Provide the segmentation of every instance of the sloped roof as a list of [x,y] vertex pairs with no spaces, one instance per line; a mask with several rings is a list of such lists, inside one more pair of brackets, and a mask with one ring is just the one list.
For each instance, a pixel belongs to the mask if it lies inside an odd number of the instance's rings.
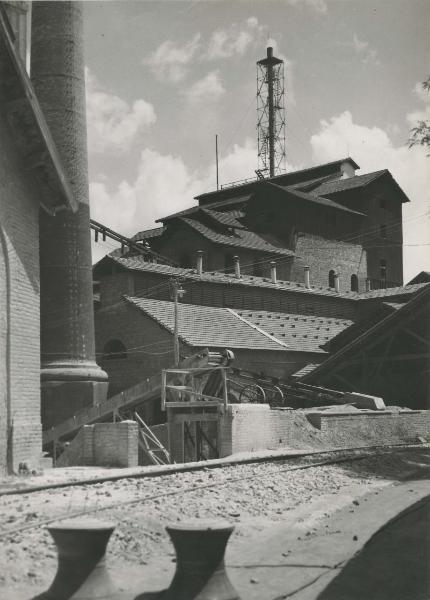
[[207,239],[215,243],[228,246],[245,248],[274,254],[278,254],[288,256],[294,256],[294,252],[289,249],[275,246],[261,237],[261,236],[247,229],[239,229],[235,231],[234,235],[229,235],[216,232],[197,220],[182,217],[180,220],[187,224]]
[[[189,345],[199,347],[222,347],[247,349],[283,351],[287,350],[286,344],[254,328],[236,316],[234,312],[229,309],[178,303],[178,318],[179,336],[182,341]],[[174,303],[170,302],[143,298],[125,296],[126,300],[150,317],[167,330],[172,333],[174,329]]]
[[269,333],[278,339],[284,341],[290,348],[298,351],[323,352],[320,346],[326,343],[341,332],[353,325],[353,321],[345,319],[328,318],[306,315],[290,314],[257,310],[235,310],[238,315]]
[[204,208],[200,210],[202,213],[207,215],[219,223],[227,227],[238,229],[245,229],[246,227],[234,216],[229,212],[220,212],[213,210],[208,209]]
[[312,285],[307,289],[303,283],[288,281],[279,281],[274,285],[269,278],[254,276],[243,274],[239,280],[234,274],[228,274],[216,271],[204,272],[199,276],[195,269],[189,269],[154,263],[146,262],[143,256],[138,255],[125,257],[109,254],[92,267],[96,270],[104,261],[113,261],[125,269],[143,272],[156,273],[163,275],[182,277],[189,280],[210,282],[243,286],[247,286],[276,289],[301,294],[319,295],[347,300],[364,301],[379,298],[397,298],[407,297],[416,293],[426,286],[430,285],[429,283],[418,284],[359,293],[346,290],[337,292],[332,288]]
[[386,169],[361,175],[357,175],[349,178],[334,180],[325,182],[312,190],[312,193],[319,196],[327,194],[333,194],[354,189],[362,188],[374,181],[382,177],[389,178],[393,184],[397,187],[402,197],[402,202],[409,202],[408,198],[387,169]]
[[[350,357],[356,355],[364,350],[368,342],[373,343],[388,330],[392,330],[401,323],[402,319],[407,318],[412,314],[416,314],[423,306],[428,310],[430,299],[430,285],[423,285],[416,295],[411,298],[397,310],[392,311],[388,316],[378,322],[356,337],[349,343],[342,347],[336,352],[319,365],[310,373],[304,376],[304,381],[317,381],[319,377],[329,375],[335,365],[344,363]],[[428,319],[425,324],[427,327]]]
[[315,190],[311,193],[307,193],[299,190],[294,187],[278,185],[271,182],[267,183],[272,187],[284,191],[297,198],[301,201],[305,201],[321,205],[327,208],[331,208],[352,214],[360,216],[364,216],[364,214],[360,212],[350,209],[328,198],[326,198],[320,195],[316,195]]
[[408,282],[408,285],[419,283],[430,282],[430,271],[422,271],[416,275],[413,279]]
[[259,179],[247,180],[243,182],[237,182],[230,185],[221,186],[221,189],[201,194],[196,197],[202,205],[206,206],[208,202],[229,198],[252,193],[256,187],[268,181],[281,185],[292,185],[299,182],[303,182],[320,177],[338,172],[341,176],[341,165],[348,162],[353,168],[358,169],[359,167],[351,157],[346,158],[299,170],[281,174],[267,179]]
[[141,231],[135,234],[131,239],[134,241],[141,241],[159,237],[165,232],[167,228],[163,226],[159,227],[146,230]]
[[239,205],[246,204],[251,196],[251,194],[239,196],[225,200],[220,200],[205,204],[204,206],[196,205],[187,209],[168,215],[165,217],[156,220],[156,222],[163,222],[171,220],[179,217],[191,215],[200,211],[204,208],[206,211],[207,209],[214,210],[232,207]]

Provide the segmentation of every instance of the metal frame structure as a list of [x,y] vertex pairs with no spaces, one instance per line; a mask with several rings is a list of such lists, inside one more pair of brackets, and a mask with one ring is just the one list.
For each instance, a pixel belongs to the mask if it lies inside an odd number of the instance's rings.
[[262,175],[268,173],[271,178],[285,170],[285,106],[284,101],[285,97],[284,84],[284,61],[273,56],[273,48],[267,47],[267,57],[257,62],[257,123],[258,145],[258,172]]

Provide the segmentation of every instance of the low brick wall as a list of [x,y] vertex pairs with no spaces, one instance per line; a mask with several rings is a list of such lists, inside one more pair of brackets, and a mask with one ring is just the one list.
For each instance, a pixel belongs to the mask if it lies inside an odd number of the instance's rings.
[[221,417],[219,425],[220,457],[242,452],[290,447],[300,449],[338,447],[349,447],[382,444],[391,444],[413,442],[419,437],[430,440],[430,411],[407,411],[403,412],[393,411],[351,412],[316,412],[285,409],[270,409],[269,405],[256,404],[228,405],[225,415]]
[[99,423],[92,425],[85,425],[55,463],[57,467],[76,466],[99,466],[122,467],[133,467],[138,466],[138,427],[136,421],[124,421],[116,423]]

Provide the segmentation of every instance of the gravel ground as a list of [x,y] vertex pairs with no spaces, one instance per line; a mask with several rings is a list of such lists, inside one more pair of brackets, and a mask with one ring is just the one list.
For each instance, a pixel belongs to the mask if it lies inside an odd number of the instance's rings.
[[[112,566],[143,565],[158,558],[169,556],[174,560],[174,553],[164,529],[166,524],[193,519],[227,519],[237,525],[234,536],[245,537],[276,523],[290,519],[303,522],[304,529],[309,528],[319,518],[353,501],[368,492],[391,484],[424,462],[429,451],[422,449],[396,451],[358,461],[287,472],[293,466],[304,463],[303,459],[287,460],[271,463],[247,464],[201,471],[175,474],[149,479],[130,479],[37,492],[30,494],[0,497],[0,513],[3,517],[0,532],[27,526],[34,522],[84,510],[98,509],[94,516],[117,524],[108,547],[108,561]],[[49,533],[45,528],[37,527],[4,536],[0,549],[0,597],[14,599],[13,590],[28,590],[28,598],[49,586],[56,569],[56,551]],[[108,508],[111,504],[131,501],[136,500],[134,505]]]

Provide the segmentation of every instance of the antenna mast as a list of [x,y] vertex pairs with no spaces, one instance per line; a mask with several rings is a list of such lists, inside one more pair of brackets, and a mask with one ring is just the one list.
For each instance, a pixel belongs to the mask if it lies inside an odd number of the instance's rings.
[[258,172],[263,173],[268,172],[270,177],[282,172],[285,167],[285,116],[284,93],[284,61],[273,56],[273,47],[267,47],[267,57],[257,62],[257,121],[258,143]]

